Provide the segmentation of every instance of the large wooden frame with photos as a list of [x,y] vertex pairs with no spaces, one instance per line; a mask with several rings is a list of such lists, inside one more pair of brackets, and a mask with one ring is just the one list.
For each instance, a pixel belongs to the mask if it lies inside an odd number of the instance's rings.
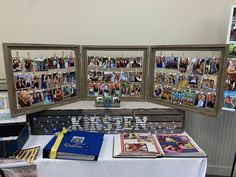
[[83,98],[87,100],[94,100],[96,96],[119,96],[122,100],[131,101],[146,100],[146,95],[147,85],[146,83],[148,51],[149,47],[147,46],[82,46],[82,54],[84,65],[84,83],[84,94]]
[[174,107],[179,109],[196,112],[213,116],[218,116],[221,111],[224,84],[225,76],[224,70],[225,71],[227,63],[227,57],[228,45],[223,44],[221,45],[183,45],[151,46],[150,48],[151,54],[149,66],[150,79],[149,96],[150,101]]
[[81,69],[80,52],[80,45],[34,44],[10,43],[3,43],[3,48],[5,64],[8,92],[11,115],[13,117],[18,116],[23,114],[27,114],[47,109],[48,108],[57,106],[77,101],[81,99],[81,79],[79,73]]

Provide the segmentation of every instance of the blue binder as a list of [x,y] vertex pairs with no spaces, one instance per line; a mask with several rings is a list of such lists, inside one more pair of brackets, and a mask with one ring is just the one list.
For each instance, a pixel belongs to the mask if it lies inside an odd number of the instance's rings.
[[[57,159],[62,159],[81,160],[97,160],[101,149],[104,134],[102,133],[89,132],[79,131],[73,131],[66,134],[65,134],[61,142],[57,151]],[[55,142],[58,136],[54,136],[46,146],[44,147],[43,152],[43,157],[46,158],[50,158],[50,153],[51,149]]]

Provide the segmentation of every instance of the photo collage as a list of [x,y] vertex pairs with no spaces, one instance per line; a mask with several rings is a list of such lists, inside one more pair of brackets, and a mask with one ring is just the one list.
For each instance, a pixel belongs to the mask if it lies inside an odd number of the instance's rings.
[[31,58],[29,53],[27,57],[12,57],[12,65],[14,73],[14,80],[15,86],[16,96],[18,103],[18,109],[40,105],[47,105],[56,103],[77,95],[76,84],[75,64],[75,60],[73,52],[71,52],[70,55],[66,56],[65,57],[64,52],[62,56],[58,56],[55,54],[51,57],[37,57]]
[[212,58],[195,58],[185,57],[165,56],[157,56],[156,54],[155,61],[154,84],[154,97],[166,100],[175,104],[186,105],[191,106],[198,107],[202,109],[214,109],[216,94],[217,82],[217,78],[220,65],[220,58],[210,57]]
[[229,56],[228,61],[226,73],[226,78],[224,90],[223,108],[230,109],[233,111],[236,111],[236,45],[232,45],[234,44],[230,45],[229,44],[228,58]]
[[109,96],[130,97],[139,97],[142,95],[143,75],[143,57],[108,57],[88,56],[88,74],[87,78],[88,88],[88,96]]

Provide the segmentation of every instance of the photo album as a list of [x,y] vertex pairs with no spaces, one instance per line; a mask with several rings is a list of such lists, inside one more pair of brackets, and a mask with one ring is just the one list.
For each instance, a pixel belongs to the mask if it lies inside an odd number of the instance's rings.
[[113,157],[142,157],[146,158],[165,157],[206,157],[205,153],[193,140],[186,132],[179,134],[162,134],[156,133],[158,134],[144,133],[127,133],[119,134],[115,135],[113,145]]

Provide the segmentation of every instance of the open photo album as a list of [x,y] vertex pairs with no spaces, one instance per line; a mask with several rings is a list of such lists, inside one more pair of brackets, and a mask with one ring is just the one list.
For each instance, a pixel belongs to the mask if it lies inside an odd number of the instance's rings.
[[114,139],[113,150],[113,157],[154,157],[152,158],[159,157],[204,157],[208,156],[205,153],[194,141],[186,132],[179,134],[162,134],[156,133],[158,134],[144,133],[127,133],[119,134],[115,135]]

